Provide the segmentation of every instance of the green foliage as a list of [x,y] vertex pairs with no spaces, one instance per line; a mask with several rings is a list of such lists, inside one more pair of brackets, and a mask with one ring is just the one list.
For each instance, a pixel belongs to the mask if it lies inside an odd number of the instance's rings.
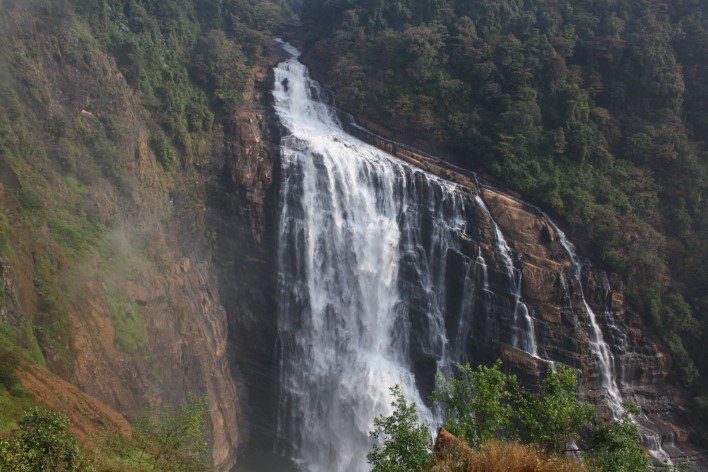
[[211,456],[207,438],[208,404],[205,397],[199,396],[190,396],[187,403],[179,408],[176,413],[166,409],[158,409],[150,411],[136,423],[136,433],[134,439],[144,452],[150,454],[153,470],[164,471],[195,472],[209,470],[211,463]]
[[19,364],[20,358],[18,354],[13,350],[0,345],[0,388],[13,389],[19,384],[19,382],[15,374],[15,370]]
[[144,346],[146,341],[144,324],[142,318],[138,312],[135,305],[126,301],[118,294],[109,292],[107,298],[109,312],[115,328],[116,343],[124,352],[132,353],[137,351]]
[[23,332],[20,338],[19,344],[21,347],[21,352],[33,361],[45,367],[46,367],[46,361],[40,347],[32,325],[29,321],[25,321],[23,328]]
[[176,160],[176,155],[171,145],[162,130],[158,130],[150,134],[149,144],[154,153],[157,160],[164,169],[168,170],[173,167]]
[[[289,8],[282,2],[231,0],[212,2],[181,0],[165,0],[158,2],[147,0],[71,0],[79,13],[90,24],[93,35],[99,43],[113,54],[121,71],[130,85],[138,92],[164,136],[158,131],[152,132],[151,145],[161,165],[168,170],[175,163],[178,155],[186,160],[199,138],[198,134],[210,131],[215,117],[209,102],[221,113],[229,111],[242,100],[243,93],[249,85],[252,66],[258,62],[274,31],[290,17]],[[175,150],[170,150],[170,144],[174,144]]]
[[606,425],[602,425],[595,431],[590,448],[583,453],[583,457],[591,468],[604,471],[640,472],[650,470],[650,461],[637,443],[639,431],[629,412],[624,414],[620,420],[612,422]]
[[240,46],[235,42],[227,37],[222,30],[212,30],[196,44],[192,67],[195,78],[208,92],[218,110],[227,113],[232,110],[243,101],[243,94],[250,82],[250,71],[246,64],[246,57]]
[[37,312],[31,328],[47,357],[51,367],[63,372],[70,372],[73,365],[74,355],[71,350],[72,336],[68,320],[69,306],[66,291],[61,285],[58,273],[58,268],[53,259],[50,247],[43,239],[39,247],[43,250],[38,252],[35,262],[35,276],[33,280],[39,303]]
[[577,393],[578,387],[577,372],[560,364],[543,381],[539,392],[531,393],[521,389],[513,375],[505,374],[501,369],[501,361],[489,367],[481,365],[475,369],[469,363],[458,367],[458,377],[449,379],[439,378],[439,388],[432,396],[432,400],[442,407],[446,418],[444,428],[476,448],[493,439],[522,439],[541,447],[549,452],[559,454],[564,452],[569,442],[579,440],[589,427],[594,415],[594,408],[589,404],[580,400]]
[[26,321],[19,332],[10,326],[0,322],[0,351],[6,351],[8,356],[7,361],[11,365],[18,365],[13,361],[14,357],[19,359],[23,356],[41,365],[45,365],[45,361],[30,324]]
[[[546,450],[559,454],[564,452],[569,443],[581,440],[581,434],[593,418],[594,410],[592,406],[580,400],[577,394],[578,385],[577,372],[561,364],[557,364],[556,371],[544,378],[539,395],[524,394],[520,396],[518,410],[519,423],[524,435],[529,441],[542,447]],[[633,439],[636,443],[636,434]]]
[[[430,398],[446,415],[445,428],[477,450],[497,441],[521,441],[559,458],[565,455],[569,443],[576,443],[591,470],[616,471],[649,471],[649,460],[642,450],[638,428],[629,414],[637,412],[635,407],[628,405],[628,412],[620,420],[607,422],[597,419],[595,407],[577,397],[578,381],[576,372],[560,364],[546,376],[538,393],[521,389],[514,376],[502,373],[500,361],[491,366],[480,366],[476,369],[467,364],[458,367],[459,375],[455,378],[438,380],[440,387]],[[391,390],[395,398],[392,416],[375,418],[376,429],[372,434],[375,438],[384,437],[384,446],[375,445],[368,457],[375,471],[419,471],[431,461],[426,429],[420,425],[414,404],[408,404],[398,386]]]
[[513,393],[516,389],[517,383],[515,377],[501,372],[501,362],[497,361],[492,367],[480,366],[476,370],[469,364],[460,365],[458,378],[439,379],[440,389],[433,394],[432,399],[443,407],[446,417],[444,428],[474,446],[478,446],[492,439],[499,437],[514,438],[516,435],[512,422],[515,407],[511,403]]
[[43,204],[41,196],[37,192],[30,188],[21,188],[17,194],[18,201],[24,210],[30,212],[35,212],[40,210],[43,208]]
[[15,254],[12,246],[10,243],[15,232],[15,229],[10,221],[6,210],[2,209],[0,212],[0,251],[9,258],[13,258]]
[[[131,251],[131,258],[103,265],[106,239],[112,231],[102,224],[127,215],[129,210],[113,212],[111,199],[119,198],[119,205],[135,206],[138,186],[151,185],[156,192],[165,191],[172,176],[156,174],[139,183],[133,161],[135,133],[131,130],[139,120],[150,132],[149,145],[160,165],[171,173],[182,169],[207,153],[216,112],[232,111],[252,85],[251,76],[274,32],[292,15],[283,2],[237,0],[206,2],[199,0],[33,0],[4,2],[0,48],[0,179],[6,195],[0,217],[0,249],[13,265],[19,263],[30,272],[37,296],[37,312],[12,335],[13,348],[62,374],[69,374],[75,363],[73,337],[69,315],[75,307],[78,274],[85,276],[96,271],[106,290],[110,314],[115,325],[117,346],[130,353],[139,351],[146,341],[139,307],[125,301],[121,295],[127,269],[136,270],[152,256],[155,267],[166,272],[164,240],[143,243],[146,255]],[[199,57],[204,58],[205,81],[194,76]],[[115,62],[131,90],[126,90],[121,76],[109,72]],[[25,35],[24,26],[38,23],[42,27]],[[129,99],[130,110],[121,109]],[[206,13],[213,7],[217,16]],[[0,289],[0,297],[10,297]],[[117,274],[105,275],[113,268]]]
[[53,411],[34,408],[27,412],[19,424],[19,428],[7,439],[0,440],[0,468],[5,471],[12,472],[24,472],[47,471],[68,472],[72,471],[81,472],[93,470],[92,464],[85,460],[75,440],[68,432],[69,420],[63,415]]
[[380,416],[374,419],[374,430],[369,434],[377,441],[367,457],[373,472],[416,472],[422,470],[431,463],[431,455],[429,451],[429,433],[425,427],[419,424],[419,419],[415,403],[408,403],[403,395],[399,386],[395,386],[390,389],[395,401],[391,402],[394,412],[389,416]]
[[101,224],[89,218],[85,218],[77,217],[68,213],[64,212],[55,217],[50,217],[47,222],[50,233],[54,240],[61,246],[73,257],[78,257],[94,246],[105,229]]
[[42,358],[47,366],[58,372],[64,373],[68,373],[72,371],[75,354],[73,353],[71,344],[73,339],[66,313],[60,312],[61,318],[53,318],[52,312],[46,311],[38,312],[35,324],[34,331],[38,345],[41,349]]

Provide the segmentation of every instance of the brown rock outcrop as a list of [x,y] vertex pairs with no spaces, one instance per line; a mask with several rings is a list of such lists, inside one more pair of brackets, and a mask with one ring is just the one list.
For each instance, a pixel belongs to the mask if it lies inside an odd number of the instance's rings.
[[449,432],[445,428],[441,427],[439,430],[434,446],[434,453],[438,456],[442,457],[469,449],[466,443]]

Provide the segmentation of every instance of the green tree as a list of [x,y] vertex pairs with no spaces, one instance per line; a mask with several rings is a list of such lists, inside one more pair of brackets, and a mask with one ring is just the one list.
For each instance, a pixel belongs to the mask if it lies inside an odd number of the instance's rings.
[[636,407],[629,406],[629,411],[624,414],[621,419],[598,427],[593,436],[591,446],[582,455],[584,459],[591,468],[604,471],[638,472],[650,470],[650,459],[643,453],[639,439],[639,433],[638,426],[631,417],[631,412],[637,413]]
[[222,30],[212,30],[197,43],[193,60],[192,69],[196,80],[207,90],[215,104],[222,112],[228,113],[243,101],[243,93],[249,85],[250,77],[250,70],[246,64],[247,59],[239,44],[227,37]]
[[62,414],[54,411],[37,408],[33,408],[27,412],[19,423],[19,427],[7,440],[0,440],[0,470],[11,472],[34,472],[41,471],[64,472],[84,472],[93,470],[92,464],[84,459],[76,441],[68,431],[69,419]]
[[210,449],[207,439],[207,426],[208,404],[204,396],[190,396],[187,403],[180,407],[176,413],[168,409],[160,409],[152,410],[136,422],[136,432],[134,438],[144,452],[151,456],[153,470],[164,471],[194,472],[209,470],[211,463]]
[[432,399],[442,407],[446,417],[444,427],[453,434],[467,441],[474,446],[479,446],[488,440],[500,437],[514,438],[517,434],[512,421],[514,410],[512,399],[517,383],[515,376],[504,374],[501,370],[501,361],[497,361],[492,367],[482,365],[475,369],[469,364],[459,365],[459,377],[449,379],[439,378],[440,389],[432,394]]
[[[489,366],[482,365],[475,369],[468,364],[460,366],[458,378],[440,379],[441,388],[433,394],[432,399],[447,414],[445,428],[477,449],[494,440],[520,440],[537,448],[543,448],[552,455],[563,456],[570,442],[575,442],[591,470],[632,472],[649,470],[649,458],[642,452],[638,427],[630,415],[637,412],[636,407],[627,406],[628,412],[618,421],[605,422],[598,419],[594,407],[577,396],[578,381],[577,374],[573,369],[559,364],[543,381],[539,391],[531,392],[520,387],[514,376],[501,372],[501,361]],[[383,447],[376,446],[368,456],[376,471],[404,471],[419,470],[431,460],[427,447],[427,433],[424,427],[419,425],[415,405],[407,403],[399,387],[391,389],[395,398],[393,415],[386,417],[380,417],[375,420],[376,429],[371,435],[385,438]]]
[[539,395],[534,395],[523,392],[519,393],[518,398],[519,407],[517,412],[523,433],[527,440],[543,447],[550,452],[563,453],[570,442],[580,440],[583,430],[587,428],[593,418],[594,408],[589,404],[580,400],[577,394],[578,380],[576,371],[560,364],[544,379]]
[[398,384],[390,389],[394,399],[391,405],[395,411],[389,416],[381,415],[373,420],[375,429],[369,433],[377,442],[367,457],[373,472],[410,472],[422,470],[430,464],[431,456],[429,449],[429,434],[427,429],[419,423],[419,418],[415,404],[407,402]]
[[642,452],[639,432],[629,413],[618,421],[604,422],[596,419],[596,408],[578,397],[578,374],[572,369],[560,364],[544,379],[538,392],[531,392],[520,387],[514,377],[501,372],[501,361],[489,367],[482,365],[475,369],[467,364],[459,367],[460,375],[452,379],[441,379],[441,389],[434,393],[433,400],[442,406],[447,416],[445,428],[477,448],[494,439],[518,440],[541,447],[553,454],[562,455],[570,442],[586,443],[580,447],[588,463],[599,470],[618,471],[648,470],[648,460]]

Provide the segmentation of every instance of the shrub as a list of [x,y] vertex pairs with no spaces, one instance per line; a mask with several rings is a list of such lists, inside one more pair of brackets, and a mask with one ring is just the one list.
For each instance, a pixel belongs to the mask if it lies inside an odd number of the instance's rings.
[[162,130],[159,130],[152,133],[150,137],[149,144],[157,160],[164,169],[168,170],[173,166],[176,160],[176,155],[167,138]]
[[489,440],[503,435],[508,437],[515,435],[511,421],[514,410],[511,404],[512,392],[516,387],[516,378],[501,372],[501,362],[497,361],[492,367],[481,366],[475,370],[470,364],[459,365],[459,377],[449,379],[439,378],[440,389],[433,394],[433,400],[441,405],[446,415],[445,428],[453,434],[467,441],[473,445],[480,445]]
[[[650,460],[644,453],[638,441],[639,433],[638,426],[632,419],[629,413],[625,413],[621,419],[599,427],[592,438],[592,443],[587,452],[582,454],[589,466],[598,470],[615,471],[638,472],[650,470]],[[635,408],[630,408],[631,411],[637,412]]]
[[367,457],[373,472],[395,472],[418,471],[423,469],[430,464],[431,458],[429,450],[429,434],[426,428],[420,424],[415,404],[407,402],[399,386],[395,386],[390,389],[395,400],[390,405],[395,409],[390,416],[380,416],[374,420],[374,429],[370,434],[377,442]]
[[556,456],[550,456],[532,447],[515,442],[505,442],[491,441],[478,450],[474,450],[467,448],[457,449],[441,455],[429,472],[486,472],[493,471],[516,472],[582,472],[587,470],[581,463]]
[[525,436],[529,441],[538,445],[551,452],[560,453],[564,452],[568,443],[580,440],[582,432],[592,420],[594,411],[591,405],[580,400],[577,395],[578,380],[576,371],[559,364],[554,372],[544,379],[539,395],[520,394],[520,404],[519,413],[521,426]]
[[209,470],[211,463],[210,448],[207,441],[207,428],[208,404],[204,396],[190,396],[187,402],[174,413],[167,409],[159,409],[151,410],[136,423],[136,431],[134,439],[151,458],[154,470],[162,470],[192,472],[196,472]]
[[65,415],[49,410],[45,410],[35,407],[26,413],[19,423],[19,428],[6,440],[0,440],[0,469],[9,472],[24,472],[45,471],[68,472],[86,472],[94,469],[92,464],[85,460],[75,440],[68,432],[69,420]]
[[[560,364],[550,372],[537,394],[520,389],[515,377],[501,372],[501,361],[493,365],[474,368],[467,364],[460,366],[458,378],[438,379],[441,386],[431,397],[446,414],[445,428],[463,441],[463,447],[446,447],[460,440],[437,442],[436,447],[437,464],[430,470],[440,471],[517,470],[583,470],[563,459],[568,444],[575,441],[581,445],[574,452],[580,452],[591,470],[631,471],[649,471],[649,461],[641,447],[638,428],[630,415],[636,408],[628,405],[628,413],[618,421],[605,422],[595,418],[595,408],[577,397],[578,380],[575,371]],[[376,430],[372,434],[375,438],[384,437],[383,448],[376,444],[368,457],[375,471],[420,471],[430,459],[425,427],[418,424],[415,406],[407,403],[399,387],[392,388],[395,399],[393,415],[375,419]],[[495,441],[513,441],[522,438],[527,447],[511,444],[496,444]],[[538,464],[538,468],[525,469],[525,464]],[[439,456],[441,443],[448,455]],[[468,444],[476,451],[466,452]]]

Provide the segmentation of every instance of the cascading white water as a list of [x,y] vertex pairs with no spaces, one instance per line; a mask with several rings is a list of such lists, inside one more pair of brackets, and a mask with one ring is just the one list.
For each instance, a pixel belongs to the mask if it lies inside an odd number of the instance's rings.
[[607,402],[615,419],[621,417],[624,412],[623,401],[616,380],[614,369],[614,358],[607,343],[605,342],[603,334],[594,312],[586,301],[581,278],[581,272],[582,268],[574,246],[566,237],[564,233],[547,217],[546,218],[557,233],[560,243],[565,250],[572,264],[574,277],[578,285],[581,302],[589,320],[591,329],[589,342],[590,347],[598,361],[600,370],[601,382],[607,393]]
[[[341,127],[334,109],[322,100],[327,96],[308,76],[306,68],[296,60],[297,51],[287,46],[293,57],[275,68],[274,107],[286,131],[281,143],[282,173],[279,261],[279,338],[281,354],[278,423],[279,450],[295,456],[308,470],[367,470],[366,455],[371,445],[368,435],[374,416],[390,411],[390,387],[398,383],[408,399],[417,403],[422,419],[434,427],[434,416],[422,399],[434,389],[436,373],[451,373],[453,366],[469,360],[475,309],[482,309],[486,331],[491,332],[498,312],[487,317],[483,306],[490,296],[486,259],[476,250],[472,253],[473,211],[481,202],[470,190],[424,172],[350,136]],[[499,257],[510,260],[509,296],[516,305],[514,317],[529,319],[528,310],[521,310],[520,284],[502,233],[497,229]],[[525,348],[535,352],[533,333]]]
[[[554,229],[572,264],[574,277],[579,287],[579,292],[584,309],[588,316],[591,328],[589,344],[599,364],[602,385],[607,393],[607,402],[614,419],[619,419],[625,412],[622,395],[617,385],[614,364],[614,358],[599,326],[596,315],[586,300],[581,279],[582,273],[582,268],[574,246],[560,229],[552,221],[549,217],[544,214],[545,218]],[[663,449],[660,435],[647,427],[632,416],[639,428],[643,443],[648,449],[652,458],[659,464],[672,464],[669,454]],[[642,412],[641,416],[644,422],[651,423]],[[611,320],[611,314],[606,317]]]
[[439,371],[448,376],[453,373],[450,368],[465,362],[466,344],[473,337],[472,328],[473,322],[472,318],[474,300],[478,294],[476,292],[479,288],[476,282],[479,278],[475,271],[481,271],[481,278],[482,282],[481,289],[483,293],[480,298],[489,293],[488,271],[486,263],[480,252],[473,264],[467,264],[462,291],[463,296],[463,300],[460,305],[459,318],[456,331],[452,339],[450,347],[446,351],[447,356],[439,366]]
[[[521,296],[522,282],[522,272],[515,267],[511,254],[511,251],[501,230],[489,211],[481,197],[476,196],[475,199],[492,223],[495,234],[495,245],[503,261],[510,283],[513,288],[515,306],[514,309],[514,336],[512,342],[514,346],[525,351],[535,357],[538,357],[538,351],[535,334],[535,324],[529,312],[527,305],[523,302]],[[520,313],[525,324],[524,329],[519,325],[519,315]],[[523,336],[524,342],[520,342],[519,337],[520,332]]]
[[[374,415],[390,412],[390,387],[398,383],[406,397],[417,404],[422,419],[432,425],[434,417],[421,398],[413,364],[424,365],[427,359],[433,371],[423,373],[432,378],[448,347],[443,318],[448,251],[457,251],[468,220],[465,213],[470,199],[454,185],[418,171],[353,138],[342,130],[331,108],[319,100],[319,87],[308,77],[306,68],[293,57],[275,68],[275,109],[288,134],[282,138],[282,199],[279,260],[280,268],[279,332],[281,353],[278,433],[281,451],[294,455],[308,470],[337,471],[367,470],[366,455],[371,445],[368,435]],[[472,268],[476,261],[463,258],[463,263]]]
[[[483,210],[494,230],[494,247],[509,282],[507,293],[513,302],[512,340],[501,340],[538,357],[533,318],[521,296],[521,272],[500,229],[480,197],[459,186],[417,169],[345,133],[319,85],[310,79],[294,48],[284,45],[293,57],[276,66],[274,91],[275,109],[285,130],[281,145],[281,203],[279,227],[279,297],[278,318],[280,373],[277,430],[279,452],[295,457],[308,471],[367,471],[366,454],[372,445],[368,435],[374,416],[391,412],[389,388],[398,383],[406,397],[417,404],[421,418],[433,428],[436,418],[422,400],[434,387],[436,373],[450,373],[453,365],[468,361],[472,340],[480,342],[472,327],[479,326],[487,338],[495,331],[499,315],[488,310],[496,298],[489,286],[487,261],[480,251],[470,255],[475,208]],[[595,315],[582,294],[581,269],[575,250],[557,227],[560,241],[570,257],[591,328],[590,339],[613,416],[622,415],[622,399],[614,376],[613,359]],[[475,312],[485,319],[475,324]]]

